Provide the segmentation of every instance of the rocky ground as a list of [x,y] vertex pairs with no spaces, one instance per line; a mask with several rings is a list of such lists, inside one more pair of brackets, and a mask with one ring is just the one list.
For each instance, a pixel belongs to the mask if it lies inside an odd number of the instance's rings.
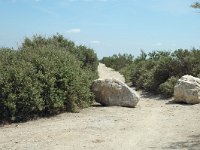
[[[98,150],[126,150],[163,149],[200,150],[200,104],[194,105],[175,104],[172,99],[163,99],[158,96],[150,95],[142,92],[138,92],[141,98],[141,99],[136,108],[116,107],[103,107],[98,104],[94,104],[93,107],[82,110],[80,113],[64,113],[54,117],[40,119],[23,123],[7,125],[0,127],[0,150],[16,149],[20,150],[29,149],[42,149],[46,150],[53,149],[82,150],[80,149],[89,150],[93,149]],[[118,73],[106,67],[102,64],[100,64],[99,69],[100,78],[117,78],[124,81],[124,78]]]

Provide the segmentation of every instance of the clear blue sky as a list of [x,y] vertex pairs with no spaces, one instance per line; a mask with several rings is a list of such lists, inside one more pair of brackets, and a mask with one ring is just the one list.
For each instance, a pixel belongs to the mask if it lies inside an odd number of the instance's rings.
[[200,13],[189,6],[195,1],[189,0],[0,0],[0,16],[1,20],[0,25],[0,47],[15,47],[20,46],[21,43],[26,36],[30,37],[36,33],[49,36],[58,32],[67,38],[79,44],[83,44],[94,49],[100,58],[104,56],[120,53],[130,53],[134,55],[138,55],[141,49],[147,52],[154,50],[174,50],[178,48],[200,48]]

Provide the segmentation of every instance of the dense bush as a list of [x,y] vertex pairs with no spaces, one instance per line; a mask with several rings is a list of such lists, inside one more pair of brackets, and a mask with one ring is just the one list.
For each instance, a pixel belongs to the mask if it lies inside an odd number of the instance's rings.
[[104,58],[100,61],[103,63],[108,67],[110,67],[118,71],[126,66],[130,65],[133,61],[133,56],[129,54],[122,54],[124,55],[119,54],[118,55],[114,55],[110,57],[102,57]]
[[30,48],[35,49],[42,48],[40,47],[52,46],[55,48],[64,49],[62,50],[67,51],[74,55],[80,62],[81,60],[81,68],[91,70],[95,72],[97,68],[98,64],[97,56],[96,55],[93,50],[81,45],[82,46],[76,46],[73,42],[66,39],[61,35],[58,34],[51,37],[47,38],[37,35],[33,36],[33,38],[32,39],[26,38],[22,44],[22,49]]
[[32,40],[27,38],[19,50],[15,51],[9,49],[1,48],[0,53],[0,121],[16,121],[27,120],[39,116],[45,116],[60,113],[58,112],[66,111],[75,112],[82,108],[87,107],[92,104],[94,96],[90,90],[91,82],[97,78],[97,59],[96,55],[92,50],[85,47],[75,46],[72,41],[68,41],[61,36],[58,35],[51,38],[44,38],[40,36],[35,36]]
[[182,76],[186,74],[189,74],[197,77],[200,72],[199,66],[200,64],[200,58],[199,60],[200,51],[195,49],[194,49],[190,51],[188,50],[179,49],[173,52],[157,51],[147,54],[143,58],[144,54],[140,54],[143,56],[140,56],[134,61],[135,65],[134,70],[131,74],[131,80],[134,85],[139,89],[143,89],[157,94],[162,94],[167,97],[169,97],[173,96],[173,92],[174,86],[177,80]]
[[[132,82],[133,86],[135,86],[137,90],[138,89],[144,89],[145,91],[152,92],[156,94],[162,94],[166,97],[170,97],[173,96],[173,92],[174,86],[179,78],[184,75],[187,74],[192,75],[196,77],[199,76],[200,78],[200,50],[196,49],[188,50],[179,49],[173,52],[161,51],[155,51],[148,54],[142,51],[140,56],[134,59],[132,63],[128,64],[123,64],[122,68],[120,68],[120,72],[125,75],[125,76],[127,80]],[[111,66],[111,67],[120,64],[119,59],[115,57],[111,57],[112,59],[112,63],[108,63],[104,61],[106,65]],[[117,61],[117,63],[114,62]],[[105,59],[104,57],[103,60]]]
[[159,88],[159,92],[164,96],[168,98],[173,96],[174,88],[174,87],[178,80],[178,77],[175,77],[173,76],[171,77],[166,81],[164,83],[160,84]]

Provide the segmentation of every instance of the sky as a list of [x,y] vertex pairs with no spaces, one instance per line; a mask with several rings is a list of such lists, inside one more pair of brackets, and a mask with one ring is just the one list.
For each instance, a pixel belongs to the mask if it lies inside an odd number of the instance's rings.
[[191,8],[190,5],[195,1],[191,0],[0,0],[0,47],[12,47],[16,48],[20,46],[25,37],[31,37],[36,34],[47,36],[51,36],[57,33],[61,34],[66,38],[73,41],[78,45],[84,45],[95,50],[99,58],[106,56],[110,56],[114,54],[123,53],[127,53],[138,56],[142,50],[148,53],[155,50],[174,50],[180,48],[186,49],[196,48],[200,48],[200,10]]

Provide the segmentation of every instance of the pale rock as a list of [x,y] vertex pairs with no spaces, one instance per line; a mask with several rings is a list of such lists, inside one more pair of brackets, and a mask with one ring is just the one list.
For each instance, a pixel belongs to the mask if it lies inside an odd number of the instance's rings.
[[92,89],[95,95],[95,101],[105,106],[120,106],[131,107],[135,107],[137,104],[139,100],[139,96],[137,95],[135,91],[130,88],[124,83],[121,81],[114,79],[98,79],[93,82]]
[[184,75],[184,76],[180,78],[174,88],[174,101],[179,102],[184,102],[190,104],[195,104],[200,103],[200,79],[198,78],[196,78],[190,75]]

